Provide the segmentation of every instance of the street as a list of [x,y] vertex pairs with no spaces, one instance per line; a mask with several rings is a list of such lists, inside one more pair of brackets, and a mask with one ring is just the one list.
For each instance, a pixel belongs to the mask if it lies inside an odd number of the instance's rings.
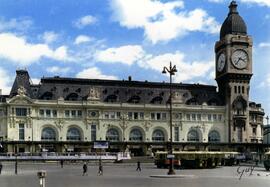
[[252,172],[249,166],[233,167],[221,167],[213,169],[196,169],[176,170],[176,175],[182,175],[185,177],[175,178],[154,178],[149,176],[154,175],[166,175],[168,169],[156,169],[153,164],[146,164],[142,163],[142,172],[136,172],[136,164],[122,164],[104,163],[104,172],[103,176],[97,176],[98,168],[97,163],[88,163],[88,176],[82,176],[82,163],[70,164],[65,163],[63,168],[57,163],[19,163],[18,168],[18,175],[14,175],[14,163],[9,162],[5,162],[0,179],[0,187],[34,187],[39,185],[37,174],[37,171],[42,170],[47,170],[46,187],[62,187],[60,186],[69,187],[86,187],[93,186],[97,187],[114,186],[120,187],[129,186],[133,187],[134,186],[169,186],[194,187],[198,186],[203,187],[220,186],[218,187],[237,186],[241,187],[244,186],[255,187],[266,186],[270,184],[270,172],[266,172],[264,168],[255,167]]

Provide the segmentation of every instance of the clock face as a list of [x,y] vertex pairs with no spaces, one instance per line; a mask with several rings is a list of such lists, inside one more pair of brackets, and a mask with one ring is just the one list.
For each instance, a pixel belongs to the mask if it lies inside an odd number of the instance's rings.
[[235,67],[239,69],[243,69],[247,66],[248,62],[248,54],[243,50],[235,50],[232,55],[231,58],[232,63]]
[[220,72],[224,69],[226,61],[226,57],[224,53],[221,53],[218,58],[217,66],[217,70]]

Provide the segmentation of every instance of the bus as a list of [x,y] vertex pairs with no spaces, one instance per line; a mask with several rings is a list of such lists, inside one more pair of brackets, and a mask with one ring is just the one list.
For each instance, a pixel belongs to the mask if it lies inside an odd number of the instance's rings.
[[[173,153],[174,157],[173,164],[175,168],[195,168],[193,169],[202,168],[214,168],[221,164],[222,158],[223,160],[225,156],[224,152],[220,152],[202,151],[174,151]],[[157,151],[155,155],[155,165],[159,168],[168,168],[169,164],[169,159],[167,158],[167,154],[169,154],[165,151]]]
[[270,152],[266,152],[264,155],[264,166],[267,171],[269,171],[270,167]]
[[223,158],[221,160],[221,165],[228,166],[238,165],[240,162],[241,161],[244,159],[244,155],[239,152],[220,152],[224,154]]

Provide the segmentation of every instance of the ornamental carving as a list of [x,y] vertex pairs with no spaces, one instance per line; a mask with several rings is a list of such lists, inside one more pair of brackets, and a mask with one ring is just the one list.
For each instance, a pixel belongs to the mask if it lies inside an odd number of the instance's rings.
[[173,92],[172,95],[172,103],[183,103],[183,98],[182,93],[178,92]]
[[145,121],[145,123],[143,125],[147,132],[149,129],[150,127],[151,129],[152,125],[149,121]]
[[18,95],[23,96],[27,95],[26,94],[26,89],[22,86],[20,86],[17,91]]
[[90,88],[89,93],[87,99],[90,100],[99,100],[100,98],[100,93],[99,89],[95,88]]
[[65,122],[63,119],[59,119],[54,122],[57,128],[61,131],[64,125],[64,121]]
[[206,125],[204,123],[201,125],[199,125],[192,127],[198,129],[202,129],[204,133],[206,129]]

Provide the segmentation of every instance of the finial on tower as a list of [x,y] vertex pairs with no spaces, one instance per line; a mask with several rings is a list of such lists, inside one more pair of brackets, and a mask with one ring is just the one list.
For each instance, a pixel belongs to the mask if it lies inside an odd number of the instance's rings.
[[237,7],[238,6],[236,2],[237,1],[232,1],[229,6],[230,11],[229,14],[229,15],[232,14],[238,14]]

